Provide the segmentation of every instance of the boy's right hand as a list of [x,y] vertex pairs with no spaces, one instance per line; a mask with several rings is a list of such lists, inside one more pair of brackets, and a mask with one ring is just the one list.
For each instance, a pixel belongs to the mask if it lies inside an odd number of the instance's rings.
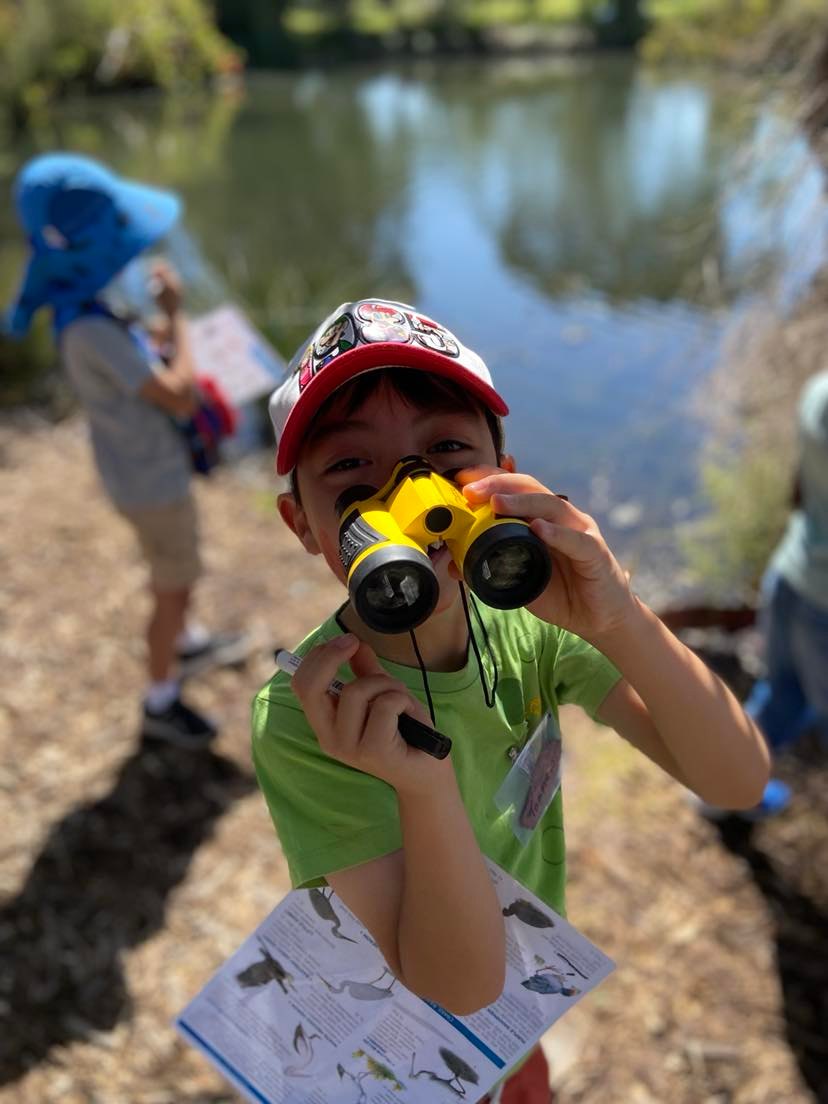
[[183,292],[180,278],[175,270],[166,262],[159,260],[152,265],[149,281],[150,291],[158,307],[168,319],[172,319],[180,312],[183,301]]
[[[403,683],[394,679],[382,669],[373,650],[350,633],[308,651],[292,681],[292,686],[325,754],[386,782],[402,794],[411,795],[421,792],[430,792],[444,780],[453,781],[453,770],[448,759],[440,761],[420,750],[410,747],[398,733],[399,714],[405,713],[430,726],[430,716]],[[336,677],[338,667],[348,660],[356,678],[345,685],[339,698],[332,696],[327,688]]]

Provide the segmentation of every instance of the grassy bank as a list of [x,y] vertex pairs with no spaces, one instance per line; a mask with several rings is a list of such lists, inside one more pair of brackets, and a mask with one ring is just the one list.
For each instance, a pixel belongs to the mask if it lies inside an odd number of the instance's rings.
[[[797,464],[797,404],[802,387],[810,376],[825,367],[824,352],[828,338],[828,268],[826,264],[791,312],[767,302],[758,303],[732,335],[714,373],[708,405],[714,425],[702,469],[704,490],[710,510],[702,521],[688,529],[683,542],[690,566],[707,591],[726,600],[754,598],[769,558],[790,517]],[[781,7],[777,15],[754,40],[754,56],[783,61],[791,74],[801,101],[800,118],[812,149],[822,165],[828,188],[828,18],[823,7],[816,18],[813,0],[796,0]],[[755,8],[767,6],[766,0],[756,0]]]
[[774,315],[767,303],[758,303],[732,337],[714,373],[706,403],[713,425],[702,475],[710,512],[686,531],[684,545],[690,563],[709,593],[726,600],[753,598],[768,559],[785,526],[790,511],[797,459],[796,407],[800,390],[809,377],[824,367],[824,353],[828,340],[828,272],[824,272],[791,316]]

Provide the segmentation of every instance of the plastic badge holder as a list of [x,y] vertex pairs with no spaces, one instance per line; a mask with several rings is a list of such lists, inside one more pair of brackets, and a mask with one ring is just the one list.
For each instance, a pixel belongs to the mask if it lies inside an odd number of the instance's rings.
[[550,711],[543,717],[516,759],[494,798],[495,806],[503,813],[508,814],[513,833],[522,844],[528,843],[535,828],[549,807],[560,787],[562,746],[560,730],[556,720]]

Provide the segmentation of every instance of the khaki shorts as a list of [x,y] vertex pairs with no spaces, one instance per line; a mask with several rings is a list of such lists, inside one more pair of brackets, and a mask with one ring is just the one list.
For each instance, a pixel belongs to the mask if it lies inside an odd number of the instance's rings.
[[136,532],[143,554],[149,565],[152,586],[159,591],[171,591],[190,588],[202,573],[202,565],[199,553],[198,518],[194,499],[189,496],[182,500],[160,506],[120,511]]

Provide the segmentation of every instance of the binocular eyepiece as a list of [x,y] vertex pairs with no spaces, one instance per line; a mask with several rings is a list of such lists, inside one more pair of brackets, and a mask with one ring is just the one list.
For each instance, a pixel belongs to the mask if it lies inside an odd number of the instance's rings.
[[400,633],[416,627],[429,617],[438,601],[439,585],[428,552],[429,547],[443,541],[468,587],[488,606],[510,610],[530,603],[544,590],[552,573],[549,551],[524,520],[495,515],[488,502],[475,506],[468,503],[456,485],[438,473],[424,457],[408,456],[399,461],[387,483],[379,490],[365,485],[349,488],[337,499],[336,510],[342,520],[339,533],[340,557],[347,576],[350,599],[362,621],[377,632]]

